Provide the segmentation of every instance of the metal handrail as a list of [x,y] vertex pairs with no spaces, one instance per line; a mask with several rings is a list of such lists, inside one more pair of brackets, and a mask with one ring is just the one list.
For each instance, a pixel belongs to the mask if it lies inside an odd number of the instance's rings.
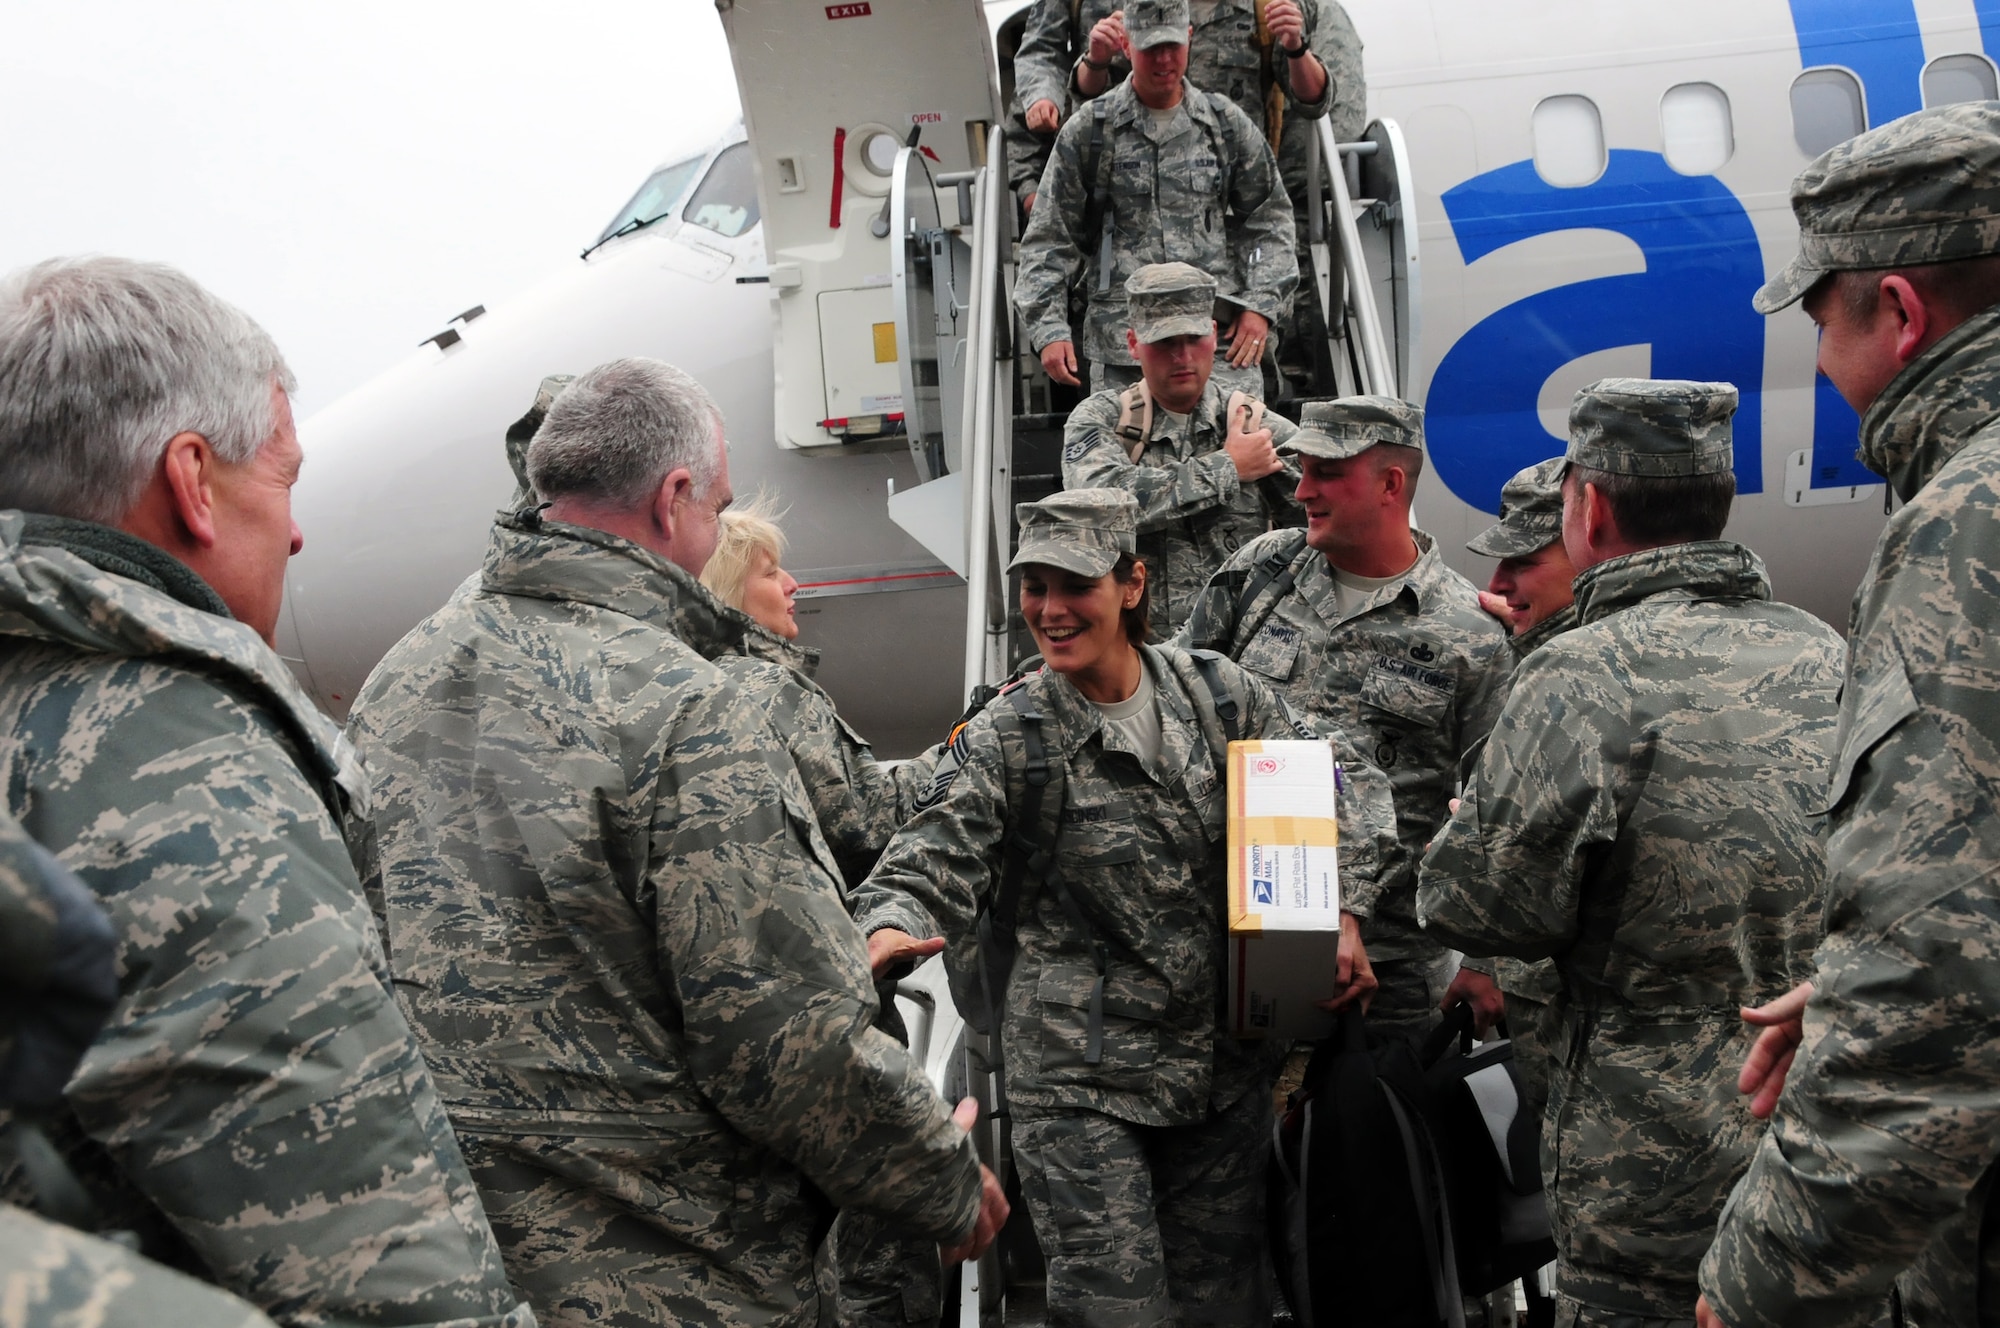
[[1002,130],[992,129],[985,165],[978,170],[973,192],[976,220],[971,246],[970,308],[972,320],[967,369],[973,374],[972,390],[965,394],[961,455],[967,478],[966,615],[964,673],[964,696],[986,682],[987,622],[992,564],[992,496],[995,394],[994,350],[997,310],[1004,301],[995,294],[1004,289],[999,273],[1000,201],[1003,191],[996,187],[996,164],[1002,161]]
[[1330,122],[1323,118],[1315,122],[1325,180],[1332,195],[1334,221],[1338,228],[1343,267],[1347,278],[1347,303],[1357,325],[1363,392],[1391,396],[1399,395],[1393,363],[1389,355],[1369,273],[1361,253],[1359,236],[1341,157],[1341,145],[1336,144]]

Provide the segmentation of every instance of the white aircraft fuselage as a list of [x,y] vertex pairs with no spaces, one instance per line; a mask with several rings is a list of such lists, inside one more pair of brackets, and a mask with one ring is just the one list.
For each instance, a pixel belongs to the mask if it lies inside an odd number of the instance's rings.
[[[1608,374],[1728,380],[1743,393],[1736,424],[1738,499],[1729,532],[1766,558],[1778,594],[1840,625],[1884,512],[1880,482],[1852,460],[1858,422],[1814,371],[1815,332],[1797,310],[1766,320],[1750,310],[1750,295],[1796,251],[1787,185],[1820,146],[1936,101],[1994,94],[1988,43],[2000,51],[2000,0],[1680,0],[1673,4],[1556,0],[1347,0],[1366,47],[1371,115],[1400,122],[1415,171],[1421,322],[1410,394],[1427,408],[1430,466],[1417,492],[1417,514],[1455,567],[1483,585],[1492,565],[1461,545],[1491,520],[1501,483],[1517,468],[1561,451],[1574,389]],[[788,566],[801,581],[802,641],[826,652],[822,678],[847,718],[889,756],[935,741],[960,708],[963,584],[887,517],[885,490],[918,482],[905,446],[781,448],[774,440],[773,289],[742,152],[718,167],[740,130],[684,175],[692,189],[664,220],[608,242],[537,287],[464,324],[307,421],[301,432],[312,461],[295,500],[307,547],[292,565],[279,645],[315,696],[339,717],[380,655],[479,566],[492,516],[514,488],[501,441],[544,377],[635,354],[675,362],[706,385],[725,413],[736,493],[770,489],[787,505]],[[799,23],[868,23],[855,5],[799,5]],[[1005,49],[1022,6],[1009,0],[985,7]]]

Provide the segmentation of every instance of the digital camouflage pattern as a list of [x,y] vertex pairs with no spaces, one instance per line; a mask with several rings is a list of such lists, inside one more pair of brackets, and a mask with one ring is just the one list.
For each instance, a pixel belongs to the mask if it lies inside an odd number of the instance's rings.
[[1561,539],[1562,479],[1568,464],[1567,457],[1554,457],[1521,469],[1502,486],[1498,521],[1466,542],[1466,547],[1478,555],[1500,559],[1520,557],[1535,553]]
[[507,458],[516,482],[516,487],[507,509],[517,511],[536,502],[536,495],[525,468],[528,447],[555,400],[576,377],[572,374],[555,374],[544,377],[538,387],[536,398],[528,411],[508,428],[504,436]]
[[1994,192],[2000,177],[2000,102],[1961,103],[1917,112],[1847,140],[1815,159],[1792,183],[1791,200],[1800,231],[1800,252],[1752,301],[1759,313],[1772,314],[1800,299],[1829,271],[1926,265],[2000,253],[2000,204]]
[[[1290,92],[1290,63],[1273,46],[1267,85],[1265,51],[1258,37],[1257,0],[1223,0],[1198,18],[1190,45],[1187,81],[1236,104],[1269,141],[1268,92],[1274,84],[1283,98],[1283,118],[1275,153],[1289,196],[1302,209],[1307,180],[1307,147],[1314,120],[1330,115],[1338,142],[1358,141],[1366,125],[1366,90],[1361,41],[1346,10],[1335,0],[1299,0],[1309,42],[1328,74],[1330,95],[1311,105],[1298,102]],[[1124,0],[1039,0],[1031,9],[1014,61],[1015,103],[1008,143],[1010,183],[1023,199],[1038,189],[1051,149],[1051,139],[1025,130],[1025,110],[1039,100],[1048,99],[1061,109],[1065,121],[1087,104],[1074,83],[1075,62],[1087,51],[1089,33],[1099,21],[1121,8]],[[1114,82],[1125,78],[1130,69],[1121,55],[1107,74]]]
[[1421,922],[1437,937],[1470,953],[1554,959],[1564,981],[1543,1151],[1559,1254],[1558,1293],[1594,1323],[1609,1314],[1684,1319],[1695,1301],[1694,1270],[1729,1188],[1747,1163],[1762,1127],[1741,1105],[1734,1080],[1753,1035],[1737,1010],[1776,997],[1810,972],[1823,867],[1814,809],[1823,783],[1842,657],[1838,637],[1809,613],[1771,601],[1762,563],[1744,546],[1714,541],[1669,546],[1614,558],[1582,572],[1575,585],[1579,625],[1527,658],[1457,810],[1424,860],[1418,895]]
[[1131,330],[1142,344],[1151,344],[1177,336],[1205,337],[1214,331],[1214,298],[1217,287],[1215,278],[1183,262],[1146,265],[1130,276],[1125,283]]
[[[1151,769],[1064,677],[1044,668],[1021,682],[1041,714],[1048,761],[1061,764],[1061,805],[1043,807],[1056,822],[1055,868],[1106,954],[1101,1061],[1086,1063],[1088,1007],[1097,972],[1087,939],[1048,884],[1024,880],[1017,915],[1017,958],[999,1005],[1007,1090],[1023,1187],[1049,1267],[1049,1304],[1093,1313],[1089,1322],[1156,1323],[1164,1289],[1193,1321],[1237,1322],[1239,1316],[1190,1314],[1195,1304],[1257,1295],[1269,1116],[1267,1076],[1278,1047],[1239,1042],[1221,1032],[1226,930],[1226,735],[1209,688],[1187,652],[1147,646],[1140,653],[1156,689],[1162,733],[1160,764]],[[923,809],[896,839],[855,900],[861,928],[965,940],[1001,882],[1003,836],[1040,831],[1015,825],[1025,790],[1022,726],[1009,698],[995,699],[953,737]],[[1395,852],[1392,807],[1381,777],[1356,761],[1340,811],[1342,904],[1363,916],[1370,910],[1383,854]],[[1310,738],[1271,691],[1226,661],[1215,661],[1245,738]],[[1197,1251],[1191,1234],[1206,1225],[1213,1245]]]
[[[1106,92],[1104,134],[1096,181],[1086,181],[1082,172],[1094,114],[1072,115],[1061,129],[1020,249],[1016,301],[1035,351],[1070,338],[1069,293],[1078,286],[1088,304],[1079,354],[1094,365],[1130,366],[1136,363],[1127,346],[1126,279],[1146,264],[1183,261],[1216,277],[1221,298],[1277,322],[1288,308],[1298,279],[1291,206],[1270,149],[1248,118],[1229,101],[1184,85],[1183,98],[1165,129],[1157,125],[1128,82]],[[1092,189],[1100,190],[1103,226],[1111,237],[1111,271],[1102,274],[1099,235],[1085,235],[1085,206]]]
[[1174,1323],[1256,1328],[1272,1322],[1264,1275],[1268,1246],[1265,1188],[1272,1110],[1265,1094],[1253,1091],[1199,1124],[1148,1127],[1090,1111],[1018,1119],[1011,1134],[1023,1195],[1048,1263],[1048,1322],[1053,1325],[1089,1324],[1141,1328]]
[[1701,1287],[1730,1328],[1869,1324],[1893,1277],[1916,1262],[1900,1289],[1911,1323],[1994,1324],[1992,1251],[1974,1249],[2000,1143],[2000,977],[1989,957],[2000,938],[2000,707],[2000,613],[1990,583],[2000,559],[2000,309],[1990,309],[1957,328],[1903,370],[1863,417],[1861,456],[1905,500],[1881,533],[1856,599],[1830,786],[1825,938],[1816,957],[1815,991],[1785,1093],[1702,1266]]
[[1422,408],[1410,402],[1389,396],[1359,395],[1328,401],[1308,402],[1303,409],[1298,430],[1280,445],[1286,450],[1327,460],[1345,460],[1381,443],[1422,451],[1424,444]]
[[835,1206],[869,1206],[931,1240],[962,1239],[975,1219],[980,1183],[971,1147],[917,1065],[882,1031],[867,962],[800,780],[743,694],[673,632],[685,579],[656,555],[602,531],[504,516],[496,523],[478,586],[426,620],[383,659],[357,701],[350,727],[377,774],[384,885],[403,998],[426,1049],[514,1275],[551,1324],[812,1324],[820,1314],[811,1258]]
[[1037,502],[1015,504],[1018,549],[1005,570],[1009,572],[1032,565],[1053,566],[1092,579],[1111,573],[1123,555],[1137,552],[1137,502],[1129,493],[1110,487],[1083,486],[1061,490]]
[[246,1303],[217,1288],[147,1260],[122,1247],[0,1203],[0,1328],[178,1328],[183,1325],[205,1328],[273,1328],[272,1321]]
[[1175,643],[1224,652],[1277,691],[1322,729],[1346,734],[1390,780],[1401,850],[1364,932],[1368,953],[1384,985],[1371,1008],[1371,1025],[1420,1024],[1430,1022],[1447,976],[1447,951],[1416,926],[1415,867],[1456,790],[1461,756],[1486,737],[1504,702],[1515,661],[1503,627],[1480,607],[1474,587],[1444,564],[1430,535],[1413,530],[1420,556],[1403,581],[1356,599],[1343,617],[1336,600],[1332,569],[1324,554],[1302,545],[1289,564],[1294,580],[1289,592],[1271,583],[1239,614],[1239,601],[1258,565],[1299,537],[1281,530],[1247,543],[1228,559],[1199,596]]
[[[390,970],[339,823],[369,805],[360,761],[253,630],[196,604],[221,605],[189,571],[152,547],[101,526],[0,513],[0,779],[10,812],[96,894],[122,939],[120,1001],[67,1090],[67,1109],[52,1132],[111,1227],[136,1231],[176,1265],[211,1278],[286,1324],[531,1325],[535,1318],[512,1291],[431,1079],[390,992]],[[164,562],[180,570],[157,585],[136,578]],[[24,1198],[22,1177],[8,1173],[4,1197]],[[92,559],[132,568],[134,576],[104,571]]]
[[1569,415],[1569,443],[1565,456],[1566,463],[1619,475],[1660,477],[1729,474],[1734,464],[1732,418],[1738,406],[1738,394],[1732,384],[1608,377],[1582,388],[1573,399]]
[[[1122,411],[1119,391],[1091,394],[1071,413],[1065,428],[1062,474],[1065,488],[1110,487],[1130,492],[1138,504],[1138,553],[1148,567],[1152,625],[1156,636],[1168,637],[1185,621],[1208,578],[1238,549],[1276,526],[1300,526],[1304,513],[1292,495],[1298,481],[1298,462],[1288,458],[1281,473],[1245,486],[1225,449],[1228,393],[1211,380],[1198,404],[1181,420],[1156,405],[1137,460],[1128,449],[1140,439],[1125,439],[1117,433]],[[1280,446],[1293,434],[1296,426],[1267,409],[1260,420]]]
[[[1251,1089],[1265,1072],[1265,1051],[1218,1034],[1226,899],[1226,737],[1209,692],[1186,651],[1140,647],[1159,697],[1163,736],[1160,768],[1148,770],[1066,678],[1044,668],[1021,682],[1043,714],[1049,761],[1062,761],[1062,803],[1056,865],[1108,952],[1102,1062],[1084,1063],[1085,1006],[1097,973],[1084,940],[1052,891],[1024,886],[1018,916],[1018,958],[1004,998],[1002,1043],[1010,1105],[1021,1116],[1083,1109],[1150,1126],[1197,1123]],[[897,837],[856,898],[855,915],[864,933],[893,927],[917,937],[965,938],[1001,880],[1001,842],[1023,797],[1026,756],[1011,702],[1000,697],[968,722],[946,749],[924,807]],[[1344,904],[1363,917],[1371,910],[1381,856],[1394,851],[1392,811],[1364,764],[1356,761],[1341,815],[1340,865]],[[1224,685],[1240,709],[1240,737],[1310,738],[1268,688],[1222,660]]]

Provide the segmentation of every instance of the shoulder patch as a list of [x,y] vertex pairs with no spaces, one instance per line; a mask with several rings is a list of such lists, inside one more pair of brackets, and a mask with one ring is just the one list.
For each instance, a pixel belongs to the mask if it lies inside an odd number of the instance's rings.
[[966,733],[970,720],[959,723],[954,727],[934,770],[932,781],[915,803],[913,811],[921,812],[942,801],[949,792],[969,753],[969,746]]
[[1066,463],[1078,461],[1090,451],[1094,445],[1094,439],[1092,435],[1084,434],[1066,443],[1063,453],[1063,459]]

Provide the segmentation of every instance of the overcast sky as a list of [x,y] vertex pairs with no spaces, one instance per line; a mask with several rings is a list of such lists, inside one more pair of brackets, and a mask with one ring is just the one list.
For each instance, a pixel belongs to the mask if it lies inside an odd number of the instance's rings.
[[10,5],[0,20],[0,64],[16,127],[0,139],[0,271],[60,253],[106,252],[171,261],[243,308],[274,334],[301,381],[296,403],[305,415],[381,371],[469,305],[494,302],[573,260],[660,160],[707,142],[736,115],[736,95],[719,21],[709,0],[568,0],[563,5],[459,0],[185,1],[75,3]]

